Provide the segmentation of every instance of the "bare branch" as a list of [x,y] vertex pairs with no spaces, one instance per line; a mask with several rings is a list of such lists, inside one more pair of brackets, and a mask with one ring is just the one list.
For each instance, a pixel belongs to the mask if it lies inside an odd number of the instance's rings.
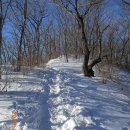
[[9,7],[12,1],[13,0],[10,0],[6,8],[5,13],[3,17],[3,22],[2,26],[3,26],[7,13]]
[[74,16],[76,16],[76,15],[73,11],[68,8],[69,4],[71,4],[74,8],[74,6],[69,0],[69,3],[65,5],[63,1],[64,0],[57,1],[59,0],[53,0],[53,1],[57,6],[61,7],[70,14]]
[[128,2],[124,0],[122,0],[123,3],[130,6],[130,2]]

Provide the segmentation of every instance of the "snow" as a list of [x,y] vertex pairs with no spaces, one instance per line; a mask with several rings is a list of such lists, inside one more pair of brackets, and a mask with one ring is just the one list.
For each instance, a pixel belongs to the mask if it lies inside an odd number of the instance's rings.
[[[130,83],[130,74],[123,70],[119,71],[120,82],[108,80],[106,84],[102,84],[102,78],[98,77],[88,78],[83,76],[81,68],[82,64],[82,60],[74,60],[73,58],[69,58],[69,63],[66,63],[64,58],[60,57],[59,58],[51,60],[46,64],[46,67],[36,67],[31,70],[27,73],[19,73],[11,72],[10,79],[8,86],[8,92],[0,92],[0,130],[11,130],[15,127],[18,130],[81,130],[130,130]],[[16,111],[17,115],[16,120],[16,126],[13,125],[12,120],[12,111]],[[3,80],[1,85],[5,85]],[[121,89],[123,86],[123,90]],[[5,78],[5,76],[2,77]]]

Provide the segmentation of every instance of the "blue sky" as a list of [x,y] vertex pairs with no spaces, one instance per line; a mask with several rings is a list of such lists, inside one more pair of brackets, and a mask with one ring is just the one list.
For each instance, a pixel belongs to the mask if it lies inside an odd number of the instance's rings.
[[[121,0],[108,0],[108,4],[106,6],[106,13],[110,15],[111,18],[112,16],[112,20],[117,21],[117,20],[120,16],[121,8],[119,2]],[[3,34],[3,36],[7,39],[8,39],[12,38],[11,35],[12,28],[10,23],[9,25],[8,19],[7,22],[4,27]],[[48,22],[48,18],[49,19],[55,20],[53,18],[55,17],[51,17],[51,15],[54,11],[54,8],[50,7],[53,5],[49,5],[49,7],[48,7],[50,11],[49,12],[49,16],[43,20],[46,24]]]

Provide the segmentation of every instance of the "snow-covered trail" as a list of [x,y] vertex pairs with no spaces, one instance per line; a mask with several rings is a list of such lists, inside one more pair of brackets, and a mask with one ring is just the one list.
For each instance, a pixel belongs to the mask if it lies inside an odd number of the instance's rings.
[[106,84],[102,84],[100,77],[88,78],[84,78],[81,72],[81,68],[82,62],[70,59],[70,63],[66,63],[63,59],[57,58],[59,59],[52,60],[48,63],[46,68],[36,68],[32,71],[26,75],[18,74],[17,77],[11,84],[8,93],[0,93],[0,130],[12,130],[12,123],[11,112],[16,110],[17,114],[17,119],[16,130],[130,130],[130,100],[126,94],[121,90],[119,85],[110,81]]
[[[52,112],[52,117],[53,125],[52,125],[55,130],[74,130],[72,129],[81,130],[129,130],[130,128],[130,100],[127,95],[130,91],[129,92],[130,88],[124,88],[125,91],[127,89],[127,94],[123,91],[121,90],[120,85],[117,84],[113,82],[108,82],[107,84],[103,84],[101,83],[101,79],[99,77],[89,78],[84,78],[82,74],[80,74],[81,72],[81,62],[79,61],[73,61],[71,58],[70,63],[68,63],[64,62],[64,60],[59,58],[60,59],[50,61],[47,65],[51,68],[53,67],[56,71],[57,69],[56,84],[53,86],[51,86],[50,90],[53,90],[53,95],[56,91],[55,97],[51,97],[52,104],[53,107],[51,108]],[[129,82],[130,75],[129,74],[127,81]],[[126,87],[130,87],[129,85]]]

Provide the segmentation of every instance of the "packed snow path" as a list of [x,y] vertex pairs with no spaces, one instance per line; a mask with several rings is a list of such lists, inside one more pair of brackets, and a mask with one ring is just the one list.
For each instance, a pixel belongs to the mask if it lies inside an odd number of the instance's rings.
[[11,115],[12,111],[16,111],[17,115],[16,126],[16,130],[130,130],[130,100],[129,96],[130,92],[129,80],[130,76],[126,74],[126,79],[127,81],[126,86],[129,88],[124,88],[122,92],[121,85],[110,81],[106,84],[101,84],[101,78],[97,77],[91,78],[85,78],[81,73],[81,68],[82,62],[70,59],[68,64],[63,59],[57,58],[59,59],[52,60],[47,64],[46,68],[36,68],[32,71],[26,74],[15,74],[10,77],[14,80],[10,83],[10,87],[6,93],[0,93],[0,130],[12,130],[13,127]]

